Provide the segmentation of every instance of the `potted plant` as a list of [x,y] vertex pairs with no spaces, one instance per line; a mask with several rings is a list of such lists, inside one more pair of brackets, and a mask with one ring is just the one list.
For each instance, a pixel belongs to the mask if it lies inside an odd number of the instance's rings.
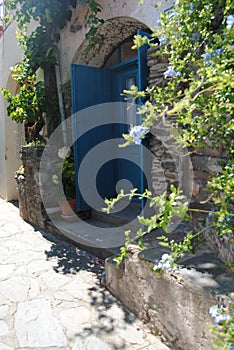
[[[67,219],[74,218],[76,210],[75,189],[75,169],[73,148],[71,148],[64,146],[58,150],[58,155],[61,160],[57,165],[57,173],[52,176],[53,183],[60,186],[58,193],[58,200],[62,214],[61,214],[63,218]],[[62,188],[61,186],[62,183]],[[65,200],[64,198],[65,195]]]

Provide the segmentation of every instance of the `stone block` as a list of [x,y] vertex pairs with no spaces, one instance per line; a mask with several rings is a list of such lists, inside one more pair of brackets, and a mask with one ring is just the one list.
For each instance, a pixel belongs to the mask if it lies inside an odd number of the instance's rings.
[[151,76],[151,71],[152,73],[153,75],[153,72],[163,72],[167,69],[168,65],[168,63],[161,63],[155,62],[155,64],[151,65],[150,68],[150,78]]
[[165,171],[165,177],[169,179],[177,179],[177,174],[169,171]]
[[194,169],[199,170],[207,171],[211,173],[211,172],[218,173],[221,171],[222,168],[218,163],[223,160],[220,158],[215,158],[209,157],[202,155],[204,156],[196,156],[192,157],[192,161]]
[[166,169],[174,170],[176,169],[176,165],[174,161],[166,160],[165,160],[161,162],[162,167]]
[[30,347],[35,349],[37,348],[64,347],[67,345],[67,341],[62,329],[57,319],[53,315],[51,306],[49,301],[42,299],[32,299],[34,300],[24,301],[19,303],[17,309],[15,316],[15,325],[16,335],[18,339],[21,348]]
[[199,170],[194,169],[193,174],[195,179],[200,179],[205,181],[209,181],[211,178],[211,174],[209,174],[209,173],[205,171]]

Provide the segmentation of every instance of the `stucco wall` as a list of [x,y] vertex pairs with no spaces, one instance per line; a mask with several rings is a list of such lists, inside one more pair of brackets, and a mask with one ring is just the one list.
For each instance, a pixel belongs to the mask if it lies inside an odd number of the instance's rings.
[[[5,152],[5,131],[4,133],[5,127],[4,108],[4,101],[2,95],[0,95],[0,195],[2,198],[6,198],[6,191],[7,193],[6,184],[6,171]],[[0,68],[1,70],[1,65]]]
[[[139,5],[139,0],[130,0],[126,1],[122,0],[112,0],[108,1],[104,0],[100,0],[103,10],[99,16],[106,21],[115,18],[120,21],[124,18],[134,22],[139,22],[140,25],[135,27],[146,27],[150,28],[156,25],[156,22],[159,18],[159,13],[172,6],[173,2],[172,0],[164,2],[158,11],[155,10],[155,4],[158,2],[154,0],[145,1],[145,5]],[[84,13],[87,10],[79,6],[73,12],[72,20],[67,25],[61,32],[61,38],[59,46],[60,50],[61,77],[63,83],[69,79],[70,75],[70,64],[73,62],[78,50],[85,48],[85,34],[88,30],[84,25]],[[127,23],[127,28],[125,28],[125,34],[120,32],[124,29],[119,29],[112,25],[110,29],[105,33],[110,33],[110,30],[115,32],[115,36],[119,36],[120,41],[132,34],[131,27]],[[88,64],[92,65],[101,66],[102,62],[95,61]],[[102,45],[109,40],[105,35],[103,35]],[[109,51],[113,50],[113,40],[108,42],[110,43]],[[107,51],[103,50],[101,54],[105,55]],[[103,24],[100,28],[100,32],[102,28]]]
[[[17,146],[16,148],[18,129],[17,124],[10,119],[5,113],[7,104],[1,93],[0,96],[0,196],[7,200],[17,199],[17,195],[16,186],[14,178],[14,173],[18,168],[21,162],[17,159],[16,152]],[[21,61],[22,53],[18,45],[17,40],[15,35],[16,31],[16,23],[12,23],[5,31],[0,40],[0,58],[1,62],[0,69],[0,86],[9,89],[14,93],[17,85],[9,78],[10,72],[10,68]]]

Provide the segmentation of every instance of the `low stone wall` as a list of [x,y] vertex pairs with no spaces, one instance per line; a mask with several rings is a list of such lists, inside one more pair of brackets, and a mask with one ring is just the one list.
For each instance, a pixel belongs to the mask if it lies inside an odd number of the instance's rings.
[[[189,256],[180,263],[184,265],[177,271],[166,271],[160,276],[152,270],[153,264],[139,258],[139,254],[136,250],[125,262],[124,269],[118,268],[111,258],[107,259],[105,264],[106,276],[106,287],[134,313],[147,324],[153,333],[165,336],[170,345],[173,350],[212,350],[210,327],[214,324],[209,314],[209,310],[210,306],[215,305],[221,302],[224,304],[228,302],[226,295],[230,293],[233,289],[233,276],[226,273],[221,262],[215,258],[215,255],[209,252],[201,252],[195,256]],[[162,252],[161,250],[150,255],[157,257],[157,252],[161,256]],[[143,253],[147,256],[147,250]]]
[[214,229],[210,229],[209,226],[210,222],[210,218],[209,216],[206,220],[207,229],[204,234],[205,237],[210,246],[217,254],[220,258],[221,259],[226,262],[234,262],[234,235],[232,234],[226,234],[221,237],[216,233]]
[[18,191],[19,201],[19,209],[21,217],[25,220],[29,222],[42,228],[46,228],[46,222],[48,219],[45,209],[43,205],[40,192],[39,181],[39,171],[41,156],[43,152],[44,148],[43,146],[22,146],[21,157],[22,162],[23,166],[23,170],[15,175],[16,179]]

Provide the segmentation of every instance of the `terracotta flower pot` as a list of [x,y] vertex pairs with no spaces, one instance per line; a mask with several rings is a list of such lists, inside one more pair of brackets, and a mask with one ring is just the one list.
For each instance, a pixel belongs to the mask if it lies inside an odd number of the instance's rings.
[[64,218],[69,217],[73,217],[77,215],[75,215],[76,209],[76,201],[75,199],[71,199],[66,201],[60,202],[60,208],[62,213],[62,217]]

